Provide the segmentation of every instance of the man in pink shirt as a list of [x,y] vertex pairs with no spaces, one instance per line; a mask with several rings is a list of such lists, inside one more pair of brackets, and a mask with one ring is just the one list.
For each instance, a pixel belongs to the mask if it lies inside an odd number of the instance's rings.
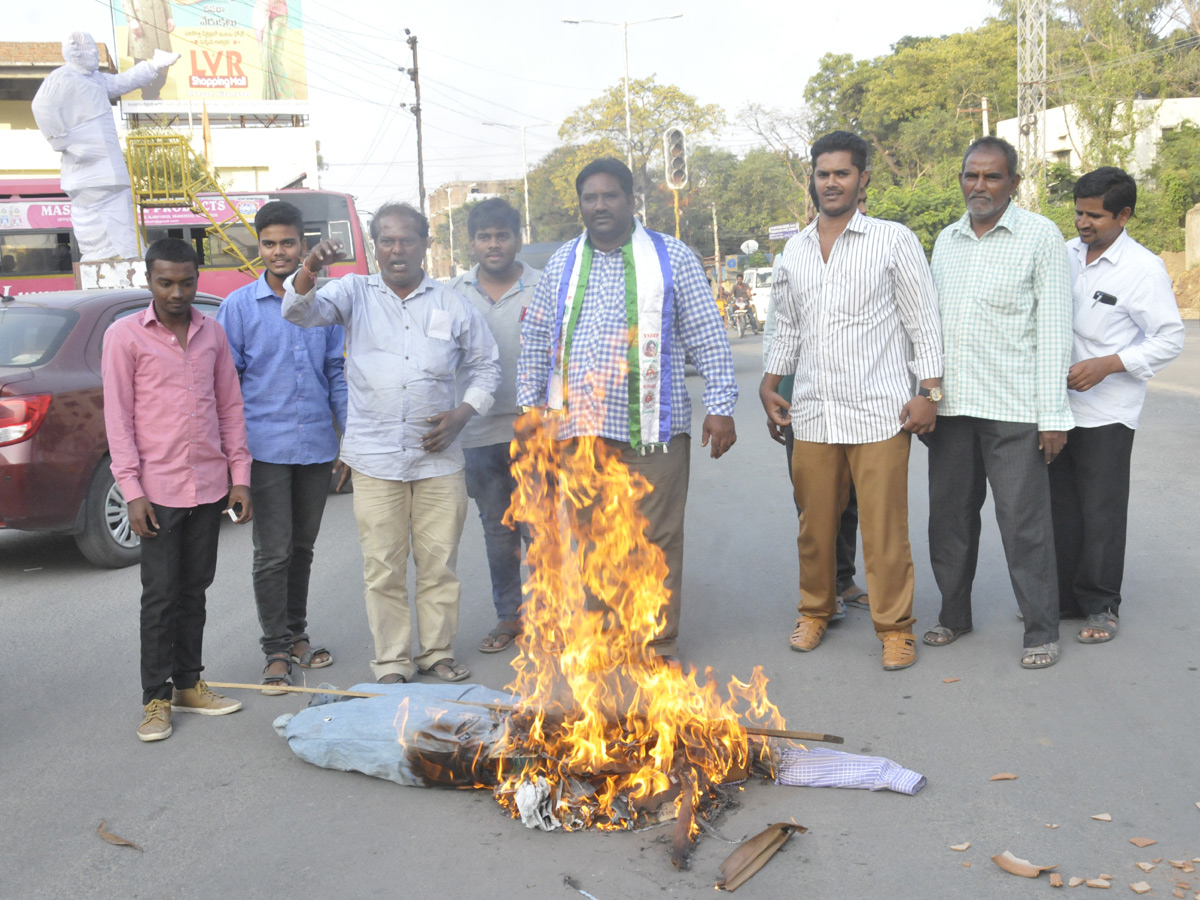
[[249,485],[251,464],[238,379],[226,335],[219,324],[191,307],[197,288],[199,257],[192,246],[175,238],[152,243],[145,258],[153,301],[144,312],[117,320],[105,334],[102,361],[105,418],[113,477],[126,498],[132,530],[141,538],[141,658],[144,716],[137,732],[141,741],[159,741],[171,736],[171,711],[221,715],[241,709],[241,702],[216,695],[200,679],[206,591],[215,574],[220,515],[232,509],[239,524],[252,519]]

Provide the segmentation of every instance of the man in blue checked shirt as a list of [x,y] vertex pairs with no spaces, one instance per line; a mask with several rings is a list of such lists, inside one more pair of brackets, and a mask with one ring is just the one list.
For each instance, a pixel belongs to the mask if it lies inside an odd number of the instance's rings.
[[241,383],[252,462],[251,500],[256,512],[253,529],[253,585],[263,635],[260,641],[267,660],[263,673],[263,694],[281,695],[280,685],[290,685],[292,663],[308,668],[326,667],[334,660],[328,650],[311,645],[307,632],[307,604],[311,563],[329,489],[331,464],[337,455],[339,441],[333,424],[344,430],[348,392],[344,376],[344,330],[339,324],[306,330],[285,320],[280,313],[285,280],[299,268],[304,248],[302,213],[296,206],[274,200],[264,205],[254,219],[264,271],[258,280],[231,293],[218,310],[217,319],[226,331]]
[[522,327],[522,350],[518,361],[517,404],[563,410],[564,418],[557,436],[564,441],[587,435],[599,437],[618,451],[629,469],[644,476],[655,489],[639,505],[648,522],[646,536],[664,551],[668,572],[664,585],[668,596],[663,625],[652,648],[661,656],[674,656],[680,618],[684,519],[690,467],[691,402],[684,385],[684,361],[693,363],[705,380],[702,442],[715,460],[737,441],[732,415],[737,395],[730,344],[698,257],[682,242],[646,229],[634,217],[633,179],[630,170],[617,159],[603,158],[586,165],[575,179],[585,233],[556,252],[544,269]]

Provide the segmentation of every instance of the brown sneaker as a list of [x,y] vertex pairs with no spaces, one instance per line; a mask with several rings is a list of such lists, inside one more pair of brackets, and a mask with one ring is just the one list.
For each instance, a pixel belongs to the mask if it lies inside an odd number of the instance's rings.
[[171,707],[174,711],[193,713],[204,715],[223,715],[240,710],[243,706],[242,702],[213,693],[201,679],[193,688],[173,691]]
[[811,651],[818,646],[827,628],[827,620],[802,615],[797,621],[797,625],[789,639],[791,649],[803,652]]
[[883,668],[888,671],[903,669],[912,665],[917,661],[916,640],[910,629],[905,631],[894,631],[876,634],[883,643],[882,654]]
[[146,742],[163,740],[170,737],[172,733],[171,717],[172,713],[171,703],[162,699],[153,700],[144,706],[144,717],[136,732],[140,741]]

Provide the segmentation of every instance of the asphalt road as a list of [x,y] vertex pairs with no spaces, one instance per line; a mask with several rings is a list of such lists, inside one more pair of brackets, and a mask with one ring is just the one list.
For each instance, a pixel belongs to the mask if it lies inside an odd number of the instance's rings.
[[[1158,896],[1169,896],[1178,878],[1200,891],[1200,877],[1171,869],[1166,860],[1200,858],[1200,730],[1196,713],[1200,682],[1196,611],[1196,450],[1200,433],[1200,332],[1190,321],[1185,355],[1153,383],[1136,445],[1122,627],[1115,642],[1087,647],[1073,640],[1079,623],[1064,623],[1062,660],[1045,672],[1020,669],[1021,627],[989,506],[975,591],[975,631],[948,648],[925,648],[911,670],[885,674],[867,613],[852,609],[811,655],[788,651],[796,599],[795,522],[780,447],[768,441],[757,397],[760,338],[733,339],[743,398],[738,409],[739,444],[719,462],[694,447],[681,648],[686,661],[715,667],[722,681],[762,664],[771,680],[770,694],[795,728],[844,734],[847,750],[886,756],[929,777],[918,796],[752,783],[716,827],[734,840],[790,818],[808,827],[739,891],[744,898],[1009,898],[1048,892],[1046,875],[1036,882],[1003,873],[988,858],[1005,850],[1073,877],[1112,874],[1115,894],[1144,879]],[[140,719],[137,653],[138,572],[92,570],[66,538],[0,532],[0,819],[0,898],[433,897],[579,897],[564,876],[598,899],[711,896],[718,866],[732,847],[702,836],[686,872],[669,863],[669,828],[634,834],[532,832],[506,817],[485,792],[406,788],[357,774],[322,770],[299,761],[270,727],[276,714],[301,708],[301,699],[244,694],[245,710],[225,718],[177,717],[174,737],[144,745],[133,734]],[[336,656],[335,666],[309,675],[345,686],[369,679],[370,640],[361,597],[361,565],[349,496],[331,496],[313,575],[310,632]],[[262,663],[250,583],[250,527],[224,523],[217,579],[209,595],[206,659],[210,681],[257,681]],[[473,648],[493,621],[480,526],[472,511],[459,553],[464,592],[457,652],[481,684],[504,686],[511,654],[483,656]],[[911,535],[917,571],[917,629],[934,624],[939,605],[926,551],[925,453],[914,443],[911,470]],[[108,845],[95,834],[100,821],[145,851]],[[1159,857],[1164,861],[1147,875],[1133,865]],[[1151,837],[1158,844],[1139,851],[1130,837]],[[990,782],[998,772],[1016,773],[1018,780]]]

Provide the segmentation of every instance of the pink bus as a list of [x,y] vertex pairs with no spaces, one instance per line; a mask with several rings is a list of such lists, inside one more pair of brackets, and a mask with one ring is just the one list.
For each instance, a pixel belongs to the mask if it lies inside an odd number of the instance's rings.
[[[80,257],[71,227],[69,198],[63,193],[57,179],[0,180],[0,296],[75,289],[73,265]],[[261,205],[271,200],[286,200],[299,208],[304,216],[305,237],[310,247],[326,237],[342,240],[349,257],[326,273],[334,277],[349,273],[369,274],[375,267],[352,197],[343,193],[299,188],[260,192],[227,192],[227,197],[250,222]],[[209,219],[186,208],[145,209],[145,243],[170,236],[190,241],[201,255],[199,290],[223,297],[254,278],[239,270],[240,260],[225,250],[219,237],[208,235]],[[249,261],[257,258],[256,239],[237,219],[220,194],[200,195],[200,201],[219,223],[233,218],[226,231]]]

